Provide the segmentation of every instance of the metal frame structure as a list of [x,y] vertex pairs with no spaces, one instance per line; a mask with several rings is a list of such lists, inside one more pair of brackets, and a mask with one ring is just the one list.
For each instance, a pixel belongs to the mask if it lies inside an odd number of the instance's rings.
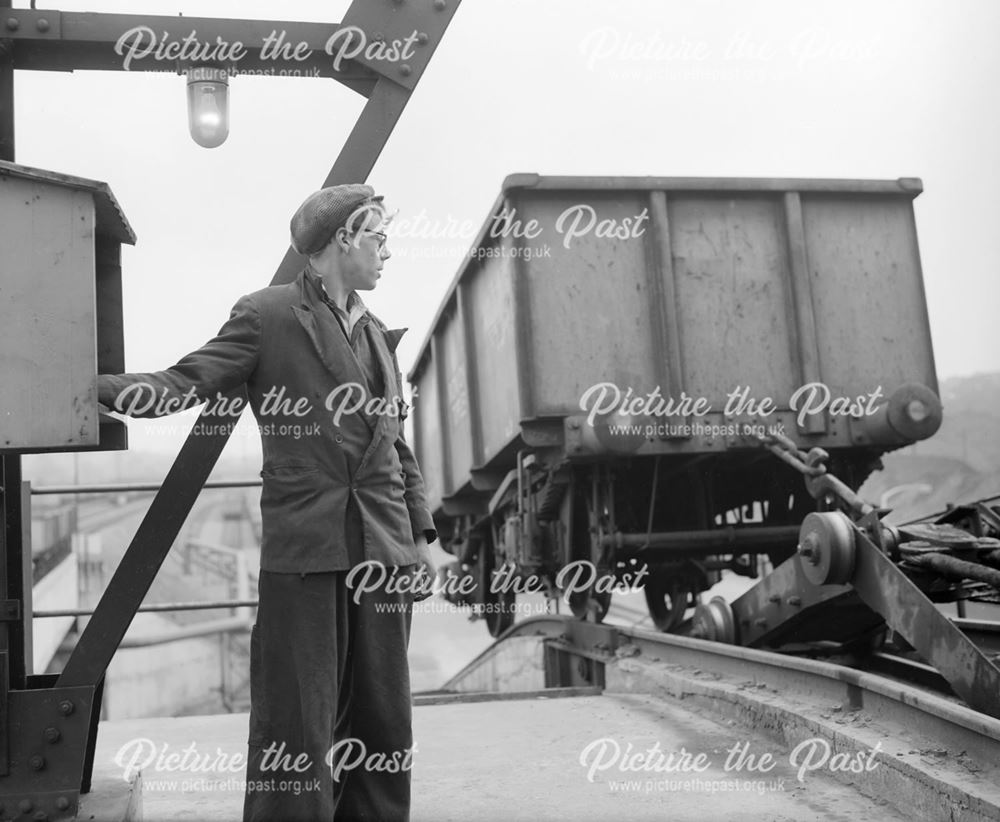
[[[202,434],[202,426],[194,426],[138,529],[61,675],[27,676],[25,665],[25,590],[31,593],[30,564],[25,563],[24,548],[30,541],[30,522],[22,507],[21,455],[4,455],[0,464],[0,512],[3,516],[0,547],[0,818],[74,819],[81,794],[89,791],[105,671],[239,418],[235,414],[203,428],[227,433]],[[121,39],[127,32],[145,27],[150,37],[178,41],[196,30],[198,43],[257,43],[283,32],[270,55],[246,53],[214,64],[257,72],[333,78],[368,99],[322,186],[366,180],[462,0],[354,0],[340,24],[84,13],[12,8],[11,0],[0,0],[0,159],[14,161],[13,69],[64,71],[77,69],[161,71],[166,63],[135,58],[126,68]],[[275,285],[293,280],[304,260],[289,247],[270,282]],[[174,51],[177,72],[195,62]],[[342,61],[332,59],[343,46]]]
[[[824,625],[824,638],[842,632],[847,640],[887,626],[917,651],[971,708],[1000,719],[1000,669],[964,630],[938,609],[926,593],[896,563],[902,550],[918,543],[905,541],[907,528],[894,529],[883,525],[874,510],[855,522],[839,511],[809,514],[801,528],[798,556],[784,563],[733,603],[728,629],[711,638],[754,647],[763,647],[813,620]],[[938,530],[941,552],[963,543],[977,547],[974,536],[957,531]],[[707,610],[718,614],[721,603]],[[705,637],[704,629],[694,632]]]

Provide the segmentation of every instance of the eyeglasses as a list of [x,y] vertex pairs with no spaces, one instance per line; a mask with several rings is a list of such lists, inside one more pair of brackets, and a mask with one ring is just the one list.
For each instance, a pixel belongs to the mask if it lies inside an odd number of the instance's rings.
[[372,235],[378,237],[378,244],[377,248],[380,253],[385,248],[388,238],[388,236],[383,232],[367,230],[364,230],[363,233]]

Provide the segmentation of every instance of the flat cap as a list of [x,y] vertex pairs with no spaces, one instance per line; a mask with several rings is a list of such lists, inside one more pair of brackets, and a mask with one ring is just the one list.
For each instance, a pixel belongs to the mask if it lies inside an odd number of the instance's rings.
[[360,206],[371,200],[373,204],[381,201],[382,197],[376,197],[373,187],[363,184],[346,184],[325,188],[311,194],[302,204],[293,216],[290,223],[291,245],[298,254],[308,255],[316,253],[325,247],[338,229],[344,226],[349,216]]

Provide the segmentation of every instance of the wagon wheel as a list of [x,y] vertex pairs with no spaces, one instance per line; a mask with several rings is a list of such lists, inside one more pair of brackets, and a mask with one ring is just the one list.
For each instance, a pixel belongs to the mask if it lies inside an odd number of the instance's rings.
[[498,637],[514,624],[516,612],[515,607],[516,595],[512,592],[501,592],[494,594],[488,593],[486,600],[487,609],[484,616],[488,630],[491,636]]
[[[590,533],[586,503],[578,494],[571,494],[568,502],[572,507],[572,521],[568,536],[569,542],[567,564],[581,560],[593,562]],[[592,617],[594,622],[601,623],[607,614],[610,607],[612,596],[611,592],[596,592],[593,585],[587,590],[570,592],[567,598],[570,609],[574,617],[580,620],[586,620]],[[607,569],[601,567],[601,563],[596,564],[599,573],[608,573]]]
[[483,615],[489,634],[494,637],[498,637],[514,624],[516,593],[510,590],[494,591],[491,584],[496,558],[491,530],[487,529],[479,550],[479,585],[482,593]]
[[694,588],[690,575],[677,567],[659,566],[652,569],[643,589],[648,609],[656,629],[662,632],[672,632],[681,624],[690,598]]
[[601,623],[607,614],[611,604],[612,592],[594,592],[592,587],[585,591],[575,591],[570,593],[568,597],[570,609],[576,619],[585,620],[592,615],[595,622]]

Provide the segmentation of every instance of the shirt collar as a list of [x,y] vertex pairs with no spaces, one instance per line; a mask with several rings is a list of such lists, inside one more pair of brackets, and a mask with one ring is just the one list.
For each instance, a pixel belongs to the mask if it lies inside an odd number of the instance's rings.
[[368,312],[366,305],[356,291],[351,291],[346,300],[346,311],[335,304],[326,291],[322,277],[310,267],[307,267],[307,274],[318,287],[322,299],[335,313],[342,321],[346,321],[348,333],[352,330],[357,321]]

